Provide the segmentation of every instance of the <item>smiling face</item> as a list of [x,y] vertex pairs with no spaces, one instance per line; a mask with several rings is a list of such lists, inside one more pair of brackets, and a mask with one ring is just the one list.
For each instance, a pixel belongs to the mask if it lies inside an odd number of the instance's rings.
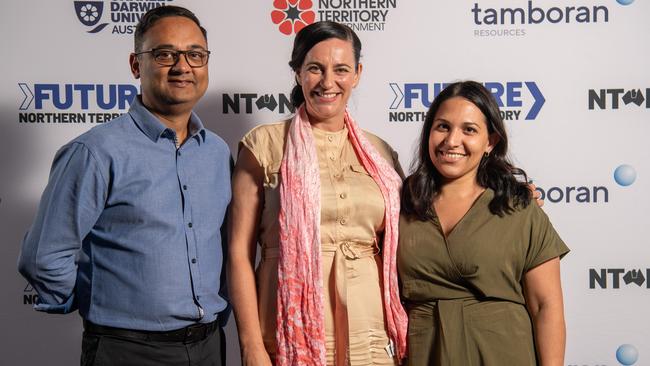
[[490,152],[498,140],[496,134],[489,134],[486,118],[479,108],[468,100],[462,97],[452,97],[441,104],[435,115],[429,137],[429,156],[433,164],[442,177],[444,182],[455,181],[461,179],[476,182],[476,177],[479,165],[484,154]]
[[[143,104],[155,113],[164,114],[168,113],[189,112],[203,95],[207,89],[208,81],[208,64],[194,69],[188,65],[184,55],[180,55],[178,62],[171,66],[162,66],[155,61],[151,53],[145,53],[137,56],[132,54],[130,60],[132,73],[137,78],[141,78],[141,90]],[[160,18],[144,35],[141,51],[148,51],[152,49],[162,48],[174,50],[185,50],[200,49],[207,50],[207,42],[200,29],[193,21],[185,17],[177,16]]]
[[346,106],[353,89],[358,83],[362,68],[361,64],[355,67],[355,56],[351,42],[335,38],[330,38],[317,44],[308,51],[302,65],[296,74],[296,79],[301,86],[305,99],[306,108],[310,121],[316,125],[321,124],[332,128],[342,128]]

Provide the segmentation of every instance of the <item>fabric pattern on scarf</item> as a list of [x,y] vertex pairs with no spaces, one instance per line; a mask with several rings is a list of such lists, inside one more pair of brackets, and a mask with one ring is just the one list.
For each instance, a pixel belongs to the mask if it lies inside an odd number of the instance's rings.
[[[320,230],[321,214],[320,179],[317,154],[311,127],[303,105],[299,108],[290,125],[281,166],[280,200],[281,204],[279,217],[280,231],[280,255],[278,267],[277,365],[325,365],[325,345],[323,300],[323,284],[320,259]],[[385,226],[383,246],[383,300],[389,337],[394,342],[398,359],[402,359],[406,353],[407,316],[400,302],[396,265],[396,251],[398,236],[400,176],[365,137],[346,110],[345,122],[349,132],[349,138],[363,166],[379,187],[385,203]]]

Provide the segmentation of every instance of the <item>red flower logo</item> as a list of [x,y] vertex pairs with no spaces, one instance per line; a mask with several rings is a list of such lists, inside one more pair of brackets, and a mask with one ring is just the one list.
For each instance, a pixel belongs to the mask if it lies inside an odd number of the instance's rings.
[[274,24],[279,24],[279,28],[280,32],[286,35],[297,33],[306,26],[313,23],[315,19],[315,13],[311,9],[313,5],[311,0],[274,0],[273,5],[275,9],[271,14],[271,18]]

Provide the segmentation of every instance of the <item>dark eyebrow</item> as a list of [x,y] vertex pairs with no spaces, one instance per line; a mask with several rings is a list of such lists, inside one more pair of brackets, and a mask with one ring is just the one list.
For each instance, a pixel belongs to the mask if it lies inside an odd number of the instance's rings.
[[[315,65],[322,68],[324,65],[319,62],[315,61],[310,62],[306,63],[306,65]],[[344,63],[334,64],[335,69],[337,67],[346,66],[344,67],[354,68],[354,67],[348,64]]]
[[[176,49],[173,45],[169,44],[163,44],[159,45],[155,46],[157,47],[153,47],[153,49],[167,49],[176,50]],[[201,45],[195,44],[194,45],[190,45],[189,49],[197,49],[206,50],[206,48]]]

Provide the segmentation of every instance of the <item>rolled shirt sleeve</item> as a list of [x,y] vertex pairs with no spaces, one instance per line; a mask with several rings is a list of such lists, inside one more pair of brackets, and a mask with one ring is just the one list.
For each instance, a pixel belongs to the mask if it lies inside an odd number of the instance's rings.
[[19,260],[19,271],[27,279],[37,292],[40,297],[34,309],[54,313],[67,313],[75,310],[74,288],[77,276],[77,259],[84,239],[97,220],[103,209],[106,198],[107,184],[100,165],[91,152],[83,143],[73,142],[58,150],[54,160],[48,183],[43,193],[34,223],[24,239]]

